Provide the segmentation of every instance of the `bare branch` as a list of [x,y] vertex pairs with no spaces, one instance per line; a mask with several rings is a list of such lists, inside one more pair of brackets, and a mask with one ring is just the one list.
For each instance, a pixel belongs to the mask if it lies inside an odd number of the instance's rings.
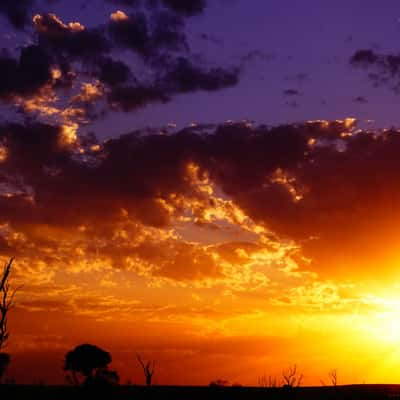
[[151,386],[152,382],[152,380],[155,370],[155,360],[149,361],[145,364],[141,358],[139,354],[135,355],[137,356],[138,361],[142,367],[146,380],[146,384],[147,386]]
[[269,375],[268,376],[264,373],[263,375],[258,378],[258,383],[260,387],[263,387],[274,388],[278,386],[277,378],[275,376]]
[[14,303],[14,297],[17,289],[11,291],[11,287],[9,283],[11,269],[14,258],[11,258],[5,265],[3,271],[0,282],[0,350],[3,348],[9,337],[8,324],[8,318],[7,320],[9,310],[13,307]]
[[144,370],[145,370],[145,366],[139,354],[136,354],[138,360],[143,369]]
[[297,370],[297,365],[295,364],[291,367],[290,367],[286,370],[282,371],[283,386],[292,388],[293,387],[298,387],[301,385],[303,378],[303,374],[299,374]]
[[334,369],[329,372],[329,377],[331,381],[332,385],[333,386],[337,386],[338,378],[337,373],[337,369]]
[[12,262],[14,261],[14,258],[11,258],[8,263],[4,266],[2,278],[0,282],[0,290],[4,290],[3,289],[6,285],[8,280],[11,269]]

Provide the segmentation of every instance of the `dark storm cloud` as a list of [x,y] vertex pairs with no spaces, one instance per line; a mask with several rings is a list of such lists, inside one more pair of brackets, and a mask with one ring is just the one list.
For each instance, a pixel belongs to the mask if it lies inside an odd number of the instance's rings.
[[146,58],[157,56],[160,51],[165,50],[173,51],[188,50],[188,47],[184,30],[184,21],[180,16],[164,11],[153,13],[150,17],[143,12],[137,12],[123,18],[111,18],[109,25],[109,31],[111,36],[117,45],[131,49],[140,55]]
[[374,86],[388,85],[391,89],[397,93],[400,91],[400,55],[396,54],[383,54],[377,53],[373,50],[369,49],[363,49],[354,53],[350,60],[351,65],[373,71],[368,74],[368,76]]
[[182,56],[178,53],[182,51],[186,54],[189,50],[184,32],[184,24],[182,18],[169,12],[163,11],[154,14],[150,19],[145,13],[139,12],[129,15],[116,13],[111,19],[109,25],[110,34],[117,45],[128,48],[138,53],[154,72],[155,80],[151,85],[138,83],[124,87],[119,86],[112,89],[108,97],[109,102],[116,108],[125,111],[130,111],[154,102],[167,102],[175,94],[194,92],[199,90],[214,91],[237,85],[239,81],[239,70],[234,68],[230,69],[222,68],[207,68],[199,63],[195,64],[190,58],[190,54]]
[[69,158],[70,154],[57,145],[60,131],[59,127],[36,123],[27,125],[19,124],[7,124],[0,127],[0,140],[6,146],[8,154],[6,162],[2,166],[2,172],[19,173],[26,177],[29,176],[35,177],[36,174],[40,172],[43,166],[57,162],[63,162]]
[[30,16],[31,8],[34,3],[34,0],[1,0],[0,5],[0,14],[3,14],[15,28],[20,29],[24,28],[27,23],[30,22]]
[[[78,158],[59,144],[60,129],[46,125],[5,125],[0,132],[0,139],[7,149],[8,157],[2,164],[3,179],[13,185],[12,177],[23,176],[24,188],[31,188],[35,193],[35,203],[26,203],[31,214],[27,221],[32,218],[56,224],[73,224],[87,220],[97,221],[97,215],[102,214],[102,219],[113,218],[122,206],[146,223],[158,226],[168,224],[168,213],[156,199],[167,198],[172,193],[180,193],[186,196],[196,196],[187,177],[187,164],[192,161],[198,163],[204,172],[207,168],[213,179],[231,196],[252,192],[264,186],[266,177],[279,167],[285,169],[295,168],[304,158],[304,153],[308,150],[307,141],[309,136],[318,133],[319,127],[284,127],[273,129],[264,128],[250,129],[243,126],[219,126],[213,135],[204,135],[187,130],[171,136],[156,135],[140,136],[131,133],[103,143],[101,152],[91,154],[98,162],[94,163]],[[6,197],[4,203],[13,204],[13,197]],[[5,213],[2,218],[11,218],[12,213]],[[38,212],[32,214],[32,208]]]
[[172,10],[177,13],[181,14],[185,16],[192,16],[197,15],[203,13],[207,5],[206,0],[161,0],[164,5]]
[[165,84],[169,87],[171,91],[180,92],[184,93],[198,91],[196,90],[215,91],[228,87],[236,86],[239,81],[240,70],[235,68],[231,69],[216,68],[206,69],[194,65],[193,62],[186,58],[181,57],[177,61],[175,65],[168,71],[164,79]]
[[[187,164],[191,161],[212,166],[212,175],[223,183],[224,190],[231,192],[238,185],[244,188],[262,181],[267,171],[281,161],[282,166],[294,163],[290,158],[300,159],[305,149],[305,138],[286,131],[279,136],[262,130],[251,139],[246,136],[250,132],[245,129],[221,127],[210,137],[185,131],[172,136],[155,135],[145,136],[130,134],[106,142],[102,147],[102,151],[93,155],[98,163],[88,163],[76,158],[72,153],[59,145],[61,129],[45,125],[6,125],[0,129],[0,140],[7,149],[8,157],[2,164],[3,180],[13,187],[13,176],[23,177],[24,187],[35,191],[35,203],[25,203],[31,215],[25,220],[36,219],[56,224],[73,224],[86,219],[96,219],[100,209],[105,221],[124,207],[143,221],[156,226],[168,224],[168,215],[163,207],[157,202],[157,198],[167,198],[170,193],[181,193],[185,195],[195,195],[186,174]],[[244,150],[253,151],[252,162],[240,152]],[[13,197],[4,197],[4,203],[13,204]],[[3,218],[11,218],[12,213],[1,213]],[[254,170],[258,160],[262,168]],[[220,169],[222,165],[229,168],[225,170]]]
[[[202,12],[205,6],[204,1],[154,1],[138,2],[124,0],[123,4],[137,7],[129,15],[122,11],[116,11],[111,14],[108,23],[92,28],[86,27],[78,21],[66,22],[53,13],[32,14],[33,32],[30,31],[34,45],[22,49],[20,59],[16,60],[5,52],[0,57],[0,96],[8,101],[14,100],[19,112],[23,113],[36,112],[46,112],[46,106],[58,99],[69,97],[71,105],[77,97],[75,87],[82,84],[88,77],[100,81],[99,86],[102,96],[96,96],[95,101],[105,98],[112,107],[109,111],[118,110],[129,112],[152,103],[160,102],[165,103],[178,94],[202,90],[215,91],[237,85],[239,78],[238,68],[207,67],[205,61],[199,61],[190,50],[185,29],[185,17]],[[0,11],[27,10],[31,2],[7,2],[0,4]],[[45,94],[31,108],[20,106],[26,99],[44,86],[47,85]],[[129,58],[121,56],[120,49],[131,49],[140,59],[140,68],[135,59],[128,62]],[[103,111],[90,113],[85,109],[85,119],[107,114]],[[13,98],[13,96],[25,97],[25,99]],[[54,108],[49,113],[54,113],[58,109]],[[150,73],[144,74],[143,68]]]
[[28,95],[33,93],[49,81],[51,77],[50,70],[51,63],[46,51],[38,46],[33,45],[21,49],[19,59],[17,60],[5,54],[0,56],[0,97],[8,97],[16,95]]
[[163,48],[173,51],[181,51],[189,50],[189,48],[184,30],[184,21],[180,16],[167,12],[160,12],[155,15],[153,19],[153,26],[154,26],[152,38],[152,46],[157,49]]
[[109,45],[105,37],[99,29],[86,29],[79,25],[65,25],[58,17],[53,14],[45,14],[34,16],[34,25],[38,36],[38,40],[41,45],[50,48],[54,54],[71,56],[73,57],[89,59],[89,58],[109,51]]
[[110,20],[109,27],[110,34],[117,44],[131,49],[144,56],[149,55],[151,51],[151,40],[147,17],[144,13],[138,12],[133,14],[132,14],[126,19],[122,19]]
[[200,66],[196,66],[189,60],[184,58],[180,58],[164,72],[164,66],[160,66],[160,78],[155,81],[153,85],[147,85],[138,84],[123,86],[118,85],[112,88],[108,94],[108,101],[111,106],[116,109],[128,112],[145,106],[154,103],[164,103],[169,102],[172,97],[180,93],[188,93],[201,90],[206,91],[217,91],[225,88],[234,86],[238,84],[240,71],[237,69],[231,69],[215,68],[207,69]]
[[130,69],[128,65],[121,61],[115,60],[110,57],[103,57],[98,59],[95,65],[94,75],[98,77],[102,82],[107,84],[111,86],[122,84],[126,82],[131,78],[132,74]]
[[160,9],[160,5],[169,10],[177,14],[185,17],[189,17],[201,14],[205,11],[207,4],[206,0],[105,0],[111,3],[134,7],[145,5],[147,9],[156,10]]
[[158,103],[160,102],[165,103],[169,101],[168,95],[162,90],[155,87],[135,86],[128,86],[126,87],[117,87],[112,89],[108,96],[108,102],[113,108],[127,112],[140,108],[152,103]]
[[[162,228],[170,226],[174,217],[184,215],[186,209],[172,200],[178,196],[206,207],[213,203],[203,192],[196,191],[188,175],[188,164],[193,163],[199,166],[197,173],[199,179],[206,174],[219,189],[251,218],[280,236],[299,242],[305,255],[313,260],[312,268],[321,272],[325,270],[345,271],[350,262],[355,274],[358,267],[364,274],[374,270],[376,263],[396,254],[399,244],[397,230],[400,219],[397,205],[400,201],[399,169],[400,138],[396,130],[379,133],[366,131],[350,132],[349,121],[317,122],[276,127],[253,127],[243,124],[216,126],[213,132],[187,129],[172,135],[130,133],[100,144],[96,152],[88,145],[83,156],[59,144],[61,129],[45,125],[7,125],[0,129],[0,142],[7,150],[8,157],[1,164],[0,220],[29,236],[36,226],[49,226],[59,229],[73,230],[82,225],[89,226],[91,236],[110,235],[110,227],[115,226],[121,218],[121,210],[145,226]],[[200,249],[185,248],[185,253],[181,255],[176,243],[164,244],[168,247],[173,246],[177,257],[184,261],[195,251],[203,270],[211,274],[215,267],[207,255]],[[171,278],[181,274],[182,262],[171,259],[171,264],[161,273]],[[146,249],[137,247],[134,253],[145,257]],[[192,276],[190,271],[184,271],[186,277]]]
[[351,63],[357,66],[359,65],[364,66],[369,66],[375,64],[379,61],[380,57],[380,56],[370,49],[362,49],[364,50],[359,50],[354,53],[350,60]]

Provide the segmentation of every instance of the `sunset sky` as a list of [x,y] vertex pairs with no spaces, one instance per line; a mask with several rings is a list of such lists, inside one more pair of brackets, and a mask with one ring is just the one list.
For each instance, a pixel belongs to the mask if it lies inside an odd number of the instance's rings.
[[66,352],[81,343],[93,343],[112,353],[112,368],[119,372],[123,381],[145,382],[135,353],[156,361],[155,384],[206,385],[216,378],[253,386],[263,374],[281,377],[281,370],[295,364],[304,375],[304,385],[329,383],[328,371],[337,368],[339,383],[400,383],[400,129],[400,3],[396,0],[340,0],[328,3],[315,0],[0,0],[0,262],[15,256],[12,284],[19,288],[9,322],[11,335],[6,350],[13,358],[7,375],[22,383],[64,383],[63,359]]

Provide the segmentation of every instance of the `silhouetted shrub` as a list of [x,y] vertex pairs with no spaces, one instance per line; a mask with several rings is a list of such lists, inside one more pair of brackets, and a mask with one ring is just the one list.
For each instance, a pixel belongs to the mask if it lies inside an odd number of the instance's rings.
[[229,381],[228,380],[218,379],[211,382],[210,381],[209,387],[226,387],[230,385]]
[[98,369],[95,374],[93,378],[92,383],[96,385],[107,386],[114,386],[118,385],[120,380],[119,376],[117,372],[113,370],[103,369]]

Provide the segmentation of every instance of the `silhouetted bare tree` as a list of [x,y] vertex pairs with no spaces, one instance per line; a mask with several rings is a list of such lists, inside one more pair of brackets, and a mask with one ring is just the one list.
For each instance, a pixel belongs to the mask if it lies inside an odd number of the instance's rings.
[[297,370],[297,365],[295,364],[291,367],[290,367],[286,370],[282,371],[283,385],[283,387],[291,388],[295,387],[299,387],[301,385],[303,377],[303,374],[300,374]]
[[338,378],[337,373],[337,369],[334,369],[329,372],[329,377],[332,384],[332,386],[337,386]]
[[139,354],[137,354],[137,357],[138,361],[142,367],[143,370],[145,375],[146,380],[146,384],[147,386],[151,386],[152,382],[152,380],[155,370],[155,361],[149,361],[145,364],[142,360]]
[[259,386],[263,387],[267,387],[271,388],[279,386],[278,385],[277,378],[271,375],[268,375],[268,376],[264,373],[263,375],[258,378],[258,382]]
[[0,282],[0,351],[4,346],[9,337],[8,324],[8,311],[12,308],[15,292],[15,290],[11,290],[10,281],[10,277],[11,267],[14,260],[12,257],[4,266],[3,271]]
[[12,307],[15,293],[15,290],[11,290],[10,280],[10,276],[12,264],[14,260],[12,257],[5,265],[2,273],[0,277],[0,381],[1,383],[4,374],[10,362],[10,355],[1,351],[4,346],[9,338],[8,321],[8,313]]

